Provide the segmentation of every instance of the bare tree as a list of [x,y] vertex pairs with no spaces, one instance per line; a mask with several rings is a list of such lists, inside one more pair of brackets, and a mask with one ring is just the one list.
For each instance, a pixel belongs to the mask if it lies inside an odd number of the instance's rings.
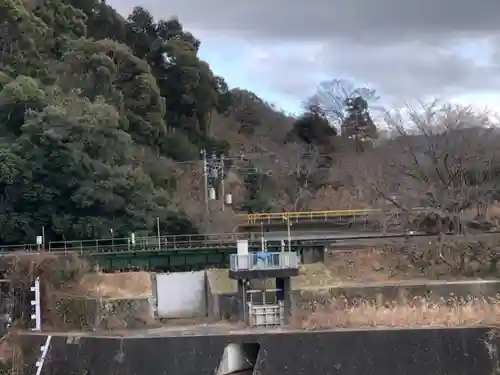
[[[358,158],[356,169],[357,176],[367,189],[372,191],[374,200],[380,199],[379,204],[386,207],[385,220],[389,220],[406,229],[423,229],[436,234],[436,238],[426,245],[416,245],[411,238],[400,250],[412,259],[413,264],[425,272],[462,275],[469,273],[473,264],[496,265],[498,258],[496,248],[479,243],[471,237],[470,228],[487,229],[489,225],[478,225],[481,218],[486,220],[486,214],[499,197],[500,177],[500,153],[496,146],[500,138],[500,134],[487,113],[477,113],[466,107],[454,106],[441,106],[434,103],[417,108],[409,108],[386,119],[393,132],[393,137]],[[481,254],[481,249],[488,254],[486,259]],[[449,232],[457,235],[448,236]]]
[[313,184],[319,180],[319,170],[320,154],[318,148],[313,145],[303,145],[296,143],[293,146],[293,150],[290,154],[291,163],[290,168],[290,174],[293,178],[295,183],[291,184],[289,194],[292,199],[294,211],[299,211],[307,208],[314,195],[315,190]]
[[376,149],[361,157],[358,169],[361,178],[377,196],[408,218],[414,218],[417,210],[417,222],[411,221],[402,224],[416,224],[421,227],[431,227],[436,233],[459,232],[464,231],[464,214],[467,210],[476,209],[479,214],[497,198],[499,180],[500,156],[495,143],[500,139],[499,135],[486,114],[475,114],[470,108],[455,106],[447,106],[439,107],[434,103],[418,109],[406,108],[404,112],[387,118],[388,125],[394,129],[396,136]]
[[285,145],[279,152],[271,157],[263,158],[259,160],[254,160],[254,165],[258,172],[268,176],[275,181],[279,181],[280,191],[273,191],[269,198],[271,205],[278,209],[290,211],[300,211],[307,208],[309,203],[314,197],[314,186],[320,178],[321,169],[319,167],[321,155],[317,147],[300,142],[293,142]]
[[361,98],[365,100],[370,106],[379,100],[375,90],[364,87],[356,87],[352,82],[341,79],[334,79],[320,82],[318,86],[315,94],[304,103],[305,107],[316,106],[320,107],[334,126],[340,127],[344,122],[347,116],[346,112],[348,99]]

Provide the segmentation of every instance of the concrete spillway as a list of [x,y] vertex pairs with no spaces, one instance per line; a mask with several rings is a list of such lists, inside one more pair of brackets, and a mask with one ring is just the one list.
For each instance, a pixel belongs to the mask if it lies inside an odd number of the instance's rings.
[[[107,374],[136,375],[164,374],[187,375],[227,375],[231,373],[269,375],[309,375],[313,374],[330,375],[385,375],[389,374],[406,375],[487,375],[498,374],[498,341],[495,329],[483,328],[343,330],[329,331],[240,331],[198,334],[194,332],[185,332],[179,336],[179,332],[165,336],[160,330],[151,335],[137,333],[131,337],[69,337],[63,336],[54,336],[42,374],[61,375]],[[27,347],[31,346],[31,353],[35,352],[33,347],[45,340],[43,336],[27,335],[25,339]]]
[[252,374],[258,357],[258,353],[260,349],[260,345],[257,343],[231,343],[226,346],[220,362],[215,372],[215,375],[246,374],[244,373]]

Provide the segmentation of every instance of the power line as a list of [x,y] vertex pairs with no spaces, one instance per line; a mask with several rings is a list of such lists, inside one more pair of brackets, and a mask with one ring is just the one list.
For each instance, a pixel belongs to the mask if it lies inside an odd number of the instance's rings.
[[[269,162],[269,158],[273,158],[277,162],[280,160],[277,154],[272,152],[266,153],[243,153],[239,155],[227,156],[223,157],[225,161],[245,161],[249,162],[254,160],[263,159]],[[173,161],[172,164],[176,165],[197,164],[203,160],[197,159],[181,161]],[[319,153],[315,156],[320,157],[325,157],[332,156],[329,154],[325,154]],[[305,152],[302,156],[308,156],[312,154],[309,152]],[[203,154],[204,150],[200,153]]]

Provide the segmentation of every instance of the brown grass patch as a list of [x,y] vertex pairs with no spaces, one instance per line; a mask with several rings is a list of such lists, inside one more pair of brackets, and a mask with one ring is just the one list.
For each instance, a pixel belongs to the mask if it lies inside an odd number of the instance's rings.
[[[325,287],[338,285],[339,281],[338,277],[322,263],[302,264],[299,269],[299,276],[292,278],[292,289],[296,290],[305,287]],[[237,293],[237,282],[229,277],[229,273],[227,269],[211,269],[207,271],[207,275],[212,292],[217,294],[232,293]],[[262,287],[275,288],[275,279],[263,279],[261,280],[253,280],[253,285],[256,287]]]
[[16,253],[9,257],[2,258],[2,261],[7,263],[7,277],[14,287],[25,287],[33,283],[35,277],[40,277],[43,284],[58,289],[70,282],[76,281],[91,271],[91,267],[88,261],[74,254],[67,254],[63,255],[45,252],[39,253]]
[[405,257],[400,254],[396,254],[390,251],[383,244],[378,248],[374,247],[363,249],[358,249],[342,251],[331,251],[326,254],[325,264],[331,276],[333,282],[375,282],[393,280],[424,279],[420,272],[409,264]]
[[91,272],[84,275],[58,290],[53,294],[57,299],[57,305],[54,312],[58,319],[52,319],[50,323],[46,325],[45,329],[60,330],[112,330],[146,328],[156,327],[157,325],[150,309],[149,299],[152,295],[152,281],[149,272],[131,272],[108,274],[97,272]]
[[19,299],[17,303],[24,307],[20,321],[16,322],[16,327],[25,328],[30,320],[31,308],[28,298],[28,291],[36,277],[40,277],[41,285],[42,316],[44,330],[54,330],[75,329],[82,330],[93,328],[115,329],[132,326],[144,327],[153,325],[153,317],[148,314],[148,299],[152,293],[152,286],[149,273],[144,272],[108,274],[93,272],[92,267],[88,261],[73,254],[59,254],[43,253],[19,253],[2,259],[7,270],[6,275],[14,288],[19,291]]
[[11,329],[7,334],[0,338],[0,374],[18,375],[25,374],[25,358],[21,343],[20,334],[19,330]]
[[500,320],[500,295],[494,298],[442,299],[439,303],[432,303],[421,297],[403,303],[373,302],[359,301],[352,303],[342,298],[334,300],[327,306],[313,308],[313,311],[294,312],[293,325],[299,328],[311,329],[330,328],[402,327],[450,327],[488,325],[496,325]]
[[150,274],[147,272],[129,272],[109,274],[97,272],[84,275],[71,286],[64,289],[64,292],[68,295],[83,297],[106,298],[149,298],[152,294],[152,283]]

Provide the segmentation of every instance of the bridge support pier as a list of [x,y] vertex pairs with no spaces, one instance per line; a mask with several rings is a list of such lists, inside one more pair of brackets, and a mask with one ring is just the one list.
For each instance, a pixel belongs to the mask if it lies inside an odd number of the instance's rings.
[[[292,313],[291,282],[290,277],[275,277],[275,289],[262,290],[263,294],[273,290],[276,295],[276,306],[283,306],[283,311],[282,316],[279,317],[282,324],[289,324],[291,319]],[[248,310],[251,309],[251,298],[249,298],[249,294],[256,291],[249,290],[250,280],[244,279],[237,279],[238,289],[237,295],[241,305],[241,309],[239,311],[239,320],[247,325],[252,325],[252,320],[250,316],[253,312]]]
[[246,287],[248,283],[246,279],[238,279],[237,282],[238,290],[237,295],[239,300],[241,304],[241,307],[239,311],[239,320],[243,322],[248,323],[247,320],[247,302],[246,291]]
[[277,298],[278,302],[283,304],[284,310],[283,320],[284,318],[284,324],[289,324],[292,314],[291,291],[291,281],[290,277],[276,277],[276,290]]

